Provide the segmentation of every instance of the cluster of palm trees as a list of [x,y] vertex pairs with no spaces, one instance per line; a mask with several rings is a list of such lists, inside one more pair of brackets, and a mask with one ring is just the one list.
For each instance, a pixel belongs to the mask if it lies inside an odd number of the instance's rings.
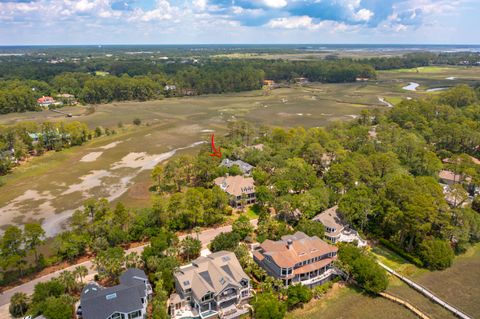
[[[68,294],[77,293],[82,289],[85,277],[88,275],[88,270],[86,266],[81,265],[76,267],[73,271],[63,271],[59,276],[57,280],[64,285],[65,289]],[[9,311],[12,316],[16,317],[20,317],[24,316],[27,312],[29,308],[30,300],[29,296],[25,293],[21,292],[16,292],[12,297],[10,301]]]
[[83,286],[83,282],[85,278],[88,274],[88,270],[86,266],[81,265],[76,267],[73,271],[64,271],[59,275],[58,280],[64,285],[66,290],[68,294],[73,294],[71,293],[79,292]]

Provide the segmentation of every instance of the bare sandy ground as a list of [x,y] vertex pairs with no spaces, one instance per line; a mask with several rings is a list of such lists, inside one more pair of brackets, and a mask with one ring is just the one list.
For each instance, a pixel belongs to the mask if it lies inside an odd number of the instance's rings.
[[80,159],[80,162],[93,162],[104,153],[102,152],[92,152],[84,156]]
[[[29,209],[28,218],[33,218],[37,220],[41,220],[47,236],[52,236],[63,230],[66,222],[76,209],[55,210],[55,198],[62,196],[68,196],[72,194],[78,195],[81,201],[91,197],[99,198],[104,197],[111,201],[117,199],[126,192],[133,183],[133,180],[140,172],[153,169],[156,165],[170,158],[178,151],[194,147],[204,142],[196,142],[183,147],[173,149],[167,152],[159,154],[148,154],[144,152],[132,152],[128,153],[120,160],[110,164],[107,168],[98,170],[91,170],[88,174],[81,177],[78,183],[67,185],[63,183],[52,183],[58,195],[50,192],[40,192],[34,189],[29,190],[0,207],[0,225],[17,224],[27,218],[26,214],[19,211],[25,211],[25,205],[34,207]],[[119,143],[110,143],[108,148],[114,148]]]
[[113,142],[109,144],[105,145],[99,148],[106,150],[111,149],[115,147],[119,144],[123,142],[124,141],[117,141]]

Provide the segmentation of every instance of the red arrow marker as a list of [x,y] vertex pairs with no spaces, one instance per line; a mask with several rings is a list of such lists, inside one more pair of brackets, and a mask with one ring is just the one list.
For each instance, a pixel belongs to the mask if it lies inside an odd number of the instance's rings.
[[215,157],[221,158],[222,157],[221,148],[216,149],[214,142],[214,134],[212,134],[211,138],[211,142],[212,152],[214,153],[209,154],[210,156]]

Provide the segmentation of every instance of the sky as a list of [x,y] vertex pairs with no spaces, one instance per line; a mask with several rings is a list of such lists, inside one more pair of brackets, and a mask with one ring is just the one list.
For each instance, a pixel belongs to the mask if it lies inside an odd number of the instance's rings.
[[480,44],[480,0],[250,0],[51,0],[0,0],[0,45],[65,45],[88,44],[251,44],[323,43],[340,44],[346,43],[374,44]]

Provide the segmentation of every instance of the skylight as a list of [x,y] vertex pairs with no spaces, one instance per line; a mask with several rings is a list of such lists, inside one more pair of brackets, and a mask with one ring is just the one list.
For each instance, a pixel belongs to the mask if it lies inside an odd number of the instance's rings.
[[230,256],[223,256],[222,259],[223,262],[226,262],[230,260]]
[[115,293],[110,294],[106,295],[106,299],[109,300],[111,300],[117,298],[117,294]]
[[188,281],[184,281],[183,283],[185,286],[189,286],[190,284],[191,283],[187,280]]
[[226,281],[225,281],[224,277],[222,277],[220,278],[220,282],[223,286],[224,285]]

